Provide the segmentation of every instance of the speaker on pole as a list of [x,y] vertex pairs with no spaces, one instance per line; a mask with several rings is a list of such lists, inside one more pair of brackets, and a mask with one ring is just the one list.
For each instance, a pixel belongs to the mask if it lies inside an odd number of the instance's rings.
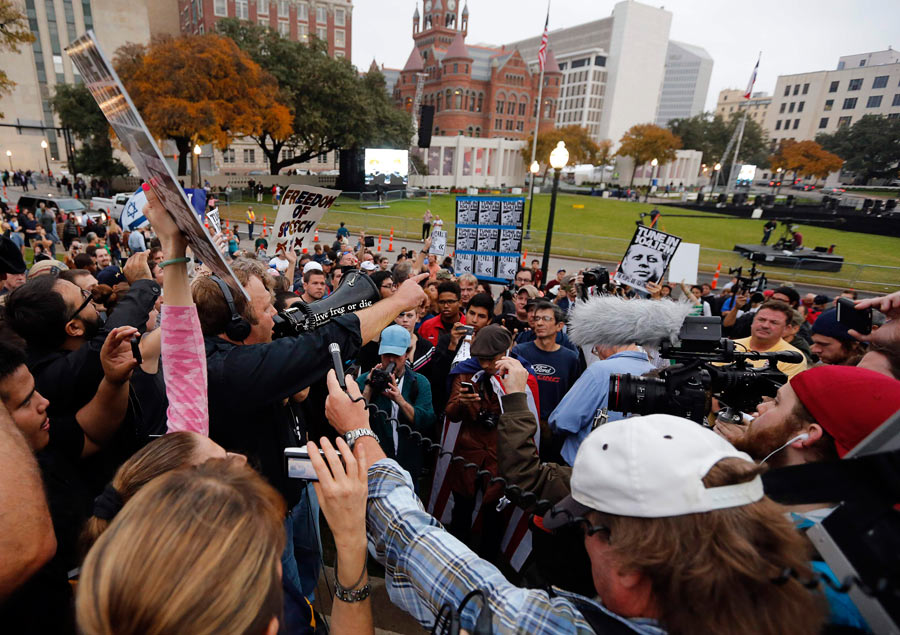
[[431,105],[422,105],[420,112],[418,132],[418,148],[429,148],[431,141],[435,108]]
[[338,187],[345,191],[358,192],[364,190],[365,180],[365,153],[364,149],[354,148],[341,149],[339,153],[339,168]]

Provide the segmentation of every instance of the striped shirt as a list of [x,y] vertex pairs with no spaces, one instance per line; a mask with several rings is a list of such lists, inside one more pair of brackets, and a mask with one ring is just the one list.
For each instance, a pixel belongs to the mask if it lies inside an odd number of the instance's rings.
[[[388,592],[393,603],[409,613],[427,629],[431,629],[436,615],[445,603],[456,608],[469,591],[480,588],[487,596],[493,613],[492,633],[558,634],[563,633],[594,633],[589,624],[568,598],[572,596],[617,620],[638,633],[661,635],[665,633],[654,621],[641,619],[629,620],[615,615],[596,601],[555,590],[555,597],[543,590],[519,588],[509,582],[495,566],[482,559],[449,533],[425,511],[414,493],[410,476],[392,459],[382,459],[369,468],[367,529],[370,546],[385,569]],[[472,632],[482,603],[468,602],[461,616],[461,627]]]

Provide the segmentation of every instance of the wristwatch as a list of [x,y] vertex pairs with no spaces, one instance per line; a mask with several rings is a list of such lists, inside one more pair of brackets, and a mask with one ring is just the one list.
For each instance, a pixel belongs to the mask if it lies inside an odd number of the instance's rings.
[[376,442],[381,443],[378,437],[371,429],[365,428],[358,428],[353,430],[352,430],[343,435],[345,441],[352,451],[355,443],[358,439],[364,436],[369,436],[375,439]]

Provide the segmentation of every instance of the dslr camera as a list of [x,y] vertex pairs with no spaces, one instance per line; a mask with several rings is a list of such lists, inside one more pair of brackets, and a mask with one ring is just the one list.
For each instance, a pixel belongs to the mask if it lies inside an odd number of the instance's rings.
[[381,394],[387,389],[391,382],[396,366],[394,362],[390,362],[387,367],[383,369],[373,368],[369,373],[368,382],[372,389],[373,394]]
[[[709,409],[710,397],[715,396],[726,409],[720,416],[736,418],[743,412],[753,411],[765,396],[774,397],[777,391],[787,380],[787,376],[777,369],[777,361],[792,363],[802,362],[802,354],[790,351],[765,353],[736,351],[733,341],[721,337],[721,320],[717,317],[687,317],[681,327],[678,347],[665,340],[660,347],[660,356],[677,362],[659,372],[659,377],[648,377],[620,374],[612,375],[607,407],[611,411],[639,414],[663,413],[687,418],[702,424]],[[748,362],[760,359],[768,360],[768,364],[760,368],[753,368]]]
[[590,294],[588,289],[596,288],[598,293],[609,292],[610,282],[610,275],[607,269],[602,266],[598,265],[582,271],[582,284],[579,290],[582,300],[586,301]]

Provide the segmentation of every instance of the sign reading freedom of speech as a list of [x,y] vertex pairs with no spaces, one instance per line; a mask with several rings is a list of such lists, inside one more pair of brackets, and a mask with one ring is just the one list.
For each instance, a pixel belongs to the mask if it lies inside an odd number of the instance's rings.
[[66,52],[78,70],[85,84],[135,165],[142,179],[150,185],[164,207],[169,211],[178,227],[185,235],[195,255],[217,275],[227,282],[235,293],[242,293],[249,298],[213,241],[210,233],[201,222],[196,211],[180,186],[109,61],[100,48],[93,31],[89,31],[66,47]]
[[298,184],[288,186],[282,196],[273,229],[273,236],[268,248],[267,255],[274,256],[278,251],[298,249],[311,245],[315,230],[324,213],[331,207],[340,194],[341,190],[333,190]]

